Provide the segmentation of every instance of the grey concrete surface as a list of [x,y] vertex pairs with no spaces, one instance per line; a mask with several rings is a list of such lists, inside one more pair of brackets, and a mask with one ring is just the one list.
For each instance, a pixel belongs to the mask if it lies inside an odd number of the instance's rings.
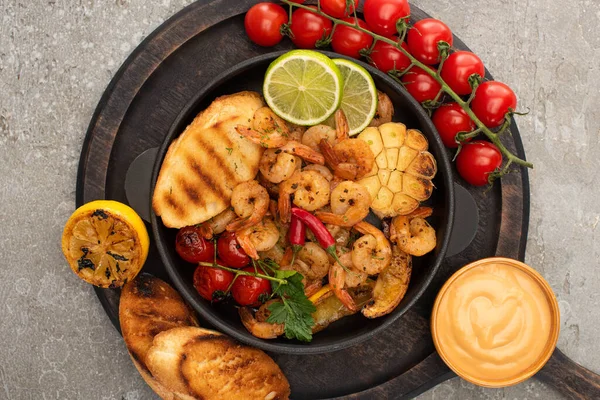
[[[155,398],[131,364],[122,341],[106,317],[90,286],[78,280],[65,264],[59,246],[63,224],[74,209],[76,169],[86,127],[104,88],[131,50],[164,20],[187,4],[188,0],[147,2],[143,0],[0,0],[0,251],[0,338],[0,399],[119,399],[134,400]],[[518,119],[528,157],[536,164],[531,174],[531,223],[526,261],[541,271],[553,287],[560,302],[562,314],[560,348],[576,361],[600,373],[600,354],[597,337],[600,333],[599,295],[600,255],[598,184],[600,117],[597,111],[600,100],[600,59],[599,8],[596,0],[576,0],[567,2],[504,0],[492,2],[481,0],[418,0],[414,3],[444,21],[481,57],[497,79],[506,82],[516,90],[522,109],[531,109],[531,114]],[[422,399],[557,399],[561,396],[534,379],[512,388],[498,390],[480,389],[456,378],[418,397]]]

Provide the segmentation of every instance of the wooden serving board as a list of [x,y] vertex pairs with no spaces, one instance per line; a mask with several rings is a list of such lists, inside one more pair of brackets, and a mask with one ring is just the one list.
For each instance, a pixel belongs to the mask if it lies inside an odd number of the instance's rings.
[[[124,186],[126,173],[133,160],[147,150],[159,146],[179,112],[201,87],[224,70],[239,62],[263,53],[293,48],[288,39],[274,48],[266,49],[254,45],[247,40],[243,26],[244,13],[256,0],[207,0],[193,3],[169,19],[139,45],[121,67],[107,88],[92,118],[82,150],[77,181],[77,205],[104,198],[127,202]],[[430,287],[412,309],[385,331],[366,343],[334,353],[306,356],[271,354],[281,367],[291,383],[293,399],[335,398],[339,397],[363,399],[410,398],[455,375],[448,369],[435,352],[429,329],[429,315],[437,290],[454,271],[474,260],[496,255],[523,260],[529,219],[529,187],[527,171],[522,169],[505,177],[489,191],[471,187],[467,189],[475,202],[479,216],[479,224],[469,245],[460,253],[447,257]],[[600,398],[600,376],[576,365],[557,349],[550,362],[537,376],[569,397],[584,399]],[[119,290],[95,290],[113,324],[118,329],[118,310]],[[152,246],[144,270],[169,281],[156,249]],[[524,153],[517,127],[513,122],[511,135],[504,136],[504,145],[523,158]],[[413,21],[428,17],[426,13],[412,6]],[[454,46],[460,50],[468,48],[456,37]]]

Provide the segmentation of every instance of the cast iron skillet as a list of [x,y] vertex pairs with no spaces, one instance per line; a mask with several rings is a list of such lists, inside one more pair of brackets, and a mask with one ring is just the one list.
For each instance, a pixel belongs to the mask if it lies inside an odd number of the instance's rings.
[[[244,343],[269,351],[292,354],[314,354],[336,351],[365,341],[392,323],[413,305],[428,286],[443,260],[450,239],[454,210],[454,190],[449,159],[430,119],[418,103],[398,84],[388,76],[366,64],[358,62],[370,72],[378,89],[388,94],[395,107],[394,120],[403,122],[407,127],[421,130],[429,140],[430,150],[437,160],[438,172],[434,180],[435,189],[432,196],[426,203],[434,208],[434,214],[429,220],[436,229],[438,242],[435,250],[426,256],[413,258],[413,272],[408,290],[403,300],[393,312],[383,317],[371,320],[364,317],[360,313],[341,319],[313,336],[312,342],[308,343],[285,339],[265,340],[254,337],[243,326],[234,305],[230,303],[212,305],[197,294],[192,283],[194,267],[178,257],[175,250],[175,237],[178,230],[166,228],[152,210],[151,217],[152,229],[161,258],[170,277],[178,290],[200,315],[217,329]],[[158,153],[152,175],[151,187],[153,192],[163,159],[172,141],[180,134],[199,112],[205,109],[216,97],[245,90],[262,91],[263,78],[269,63],[285,52],[275,52],[256,57],[239,64],[226,71],[211,82],[190,101],[175,120]],[[338,54],[321,52],[332,58],[344,58]]]

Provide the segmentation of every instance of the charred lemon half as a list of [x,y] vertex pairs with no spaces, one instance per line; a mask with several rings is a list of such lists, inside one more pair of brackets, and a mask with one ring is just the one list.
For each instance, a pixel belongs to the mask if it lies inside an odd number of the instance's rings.
[[428,152],[428,141],[419,130],[407,129],[405,125],[401,123],[390,122],[379,126],[367,128],[357,136],[368,143],[375,157],[375,165],[369,174],[359,181],[368,189],[373,201],[371,207],[375,214],[382,218],[408,214],[416,209],[422,201],[426,200],[431,196],[433,189],[432,180],[437,172],[437,166],[436,161],[432,154]]
[[128,206],[119,202],[110,200],[98,200],[86,204],[80,207],[71,215],[64,228],[62,239],[62,251],[72,270],[83,280],[98,287],[107,288],[120,287],[135,277],[143,266],[149,251],[149,235],[143,222],[136,212]]

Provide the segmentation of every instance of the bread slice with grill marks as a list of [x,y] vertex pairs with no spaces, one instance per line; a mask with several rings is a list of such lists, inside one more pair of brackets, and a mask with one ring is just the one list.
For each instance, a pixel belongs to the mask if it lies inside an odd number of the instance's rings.
[[165,387],[179,395],[199,399],[223,400],[236,399],[253,399],[276,400],[288,399],[290,394],[289,383],[276,363],[266,354],[260,350],[241,345],[230,338],[217,332],[197,327],[182,327],[163,332],[156,336],[146,358],[147,365],[154,377]]
[[238,124],[249,125],[255,111],[264,105],[262,97],[256,92],[245,91],[217,98],[206,110],[202,111],[176,140],[170,146],[163,162],[154,191],[152,201],[154,211],[160,216],[164,225],[171,228],[179,228],[204,222],[226,209],[230,204],[232,190],[237,184],[252,179],[256,176],[263,148],[240,135],[235,128]]

